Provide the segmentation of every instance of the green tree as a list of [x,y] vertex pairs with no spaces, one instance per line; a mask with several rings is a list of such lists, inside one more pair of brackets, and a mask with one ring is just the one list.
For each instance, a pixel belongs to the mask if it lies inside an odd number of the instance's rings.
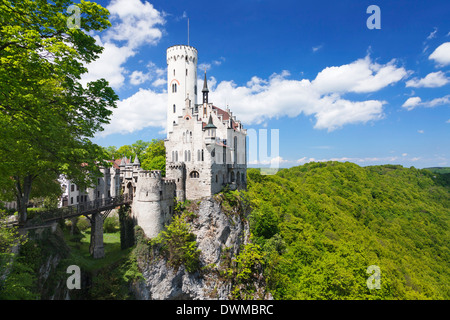
[[165,177],[166,161],[166,152],[163,140],[153,139],[149,144],[144,153],[141,157],[141,167],[145,170],[160,170]]
[[[0,156],[6,160],[0,163],[0,183],[13,179],[15,196],[17,200],[20,222],[26,222],[26,210],[33,184],[39,176],[64,174],[82,187],[94,182],[99,174],[99,166],[106,165],[104,150],[89,140],[97,132],[103,130],[102,126],[107,123],[118,98],[104,79],[91,82],[84,86],[80,83],[81,75],[87,71],[85,65],[95,60],[102,51],[102,47],[96,44],[91,32],[103,30],[109,26],[108,11],[96,3],[82,1],[77,4],[81,12],[81,28],[68,28],[67,20],[71,14],[67,9],[74,2],[67,0],[46,1],[16,0],[2,0],[0,4],[0,77]],[[7,189],[12,186],[7,182],[1,189]]]

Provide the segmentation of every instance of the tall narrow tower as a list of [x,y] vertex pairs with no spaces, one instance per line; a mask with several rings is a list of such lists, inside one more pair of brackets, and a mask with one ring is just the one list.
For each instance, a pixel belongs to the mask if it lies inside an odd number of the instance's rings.
[[198,52],[194,47],[186,45],[175,45],[177,46],[172,46],[167,49],[167,70],[168,92],[167,126],[167,137],[173,130],[173,125],[178,123],[178,116],[182,116],[182,110],[185,106],[187,97],[191,100],[191,106],[194,107],[197,102],[197,68]]

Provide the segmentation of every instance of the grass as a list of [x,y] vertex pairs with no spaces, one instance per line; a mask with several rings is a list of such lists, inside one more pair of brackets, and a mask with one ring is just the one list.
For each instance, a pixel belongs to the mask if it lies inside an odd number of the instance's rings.
[[105,233],[103,238],[104,242],[105,257],[102,259],[95,259],[89,254],[90,234],[90,230],[81,232],[81,235],[71,235],[67,232],[65,232],[65,237],[68,244],[71,249],[71,254],[70,259],[72,263],[87,271],[96,271],[114,263],[128,256],[133,248],[122,250],[120,244],[120,232],[110,233]]

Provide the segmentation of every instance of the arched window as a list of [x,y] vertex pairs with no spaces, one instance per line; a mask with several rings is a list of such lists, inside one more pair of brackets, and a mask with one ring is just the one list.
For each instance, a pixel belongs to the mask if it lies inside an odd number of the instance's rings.
[[190,174],[190,178],[199,178],[199,173],[196,171],[192,171]]
[[174,103],[173,108],[173,113],[176,113],[176,106]]
[[175,162],[178,162],[178,151],[175,151]]
[[231,171],[231,183],[234,183],[235,181],[235,176],[234,171]]
[[191,153],[189,149],[188,152],[188,160],[186,160],[190,162],[191,160]]
[[213,161],[215,157],[215,150],[214,148],[211,152],[211,155]]
[[172,92],[175,93],[177,92],[177,85],[178,84],[174,83],[172,85]]
[[202,148],[201,155],[201,161],[204,161],[204,151]]
[[190,134],[190,142],[192,142],[192,132],[188,133]]
[[173,69],[173,74],[175,77],[175,69]]
[[201,157],[200,150],[198,150],[197,153],[197,161],[201,161]]

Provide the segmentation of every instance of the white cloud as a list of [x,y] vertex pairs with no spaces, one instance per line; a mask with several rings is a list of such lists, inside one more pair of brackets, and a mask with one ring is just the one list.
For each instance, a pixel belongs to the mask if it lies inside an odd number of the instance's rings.
[[364,93],[377,91],[404,78],[408,73],[404,68],[395,66],[395,59],[384,65],[372,62],[368,55],[363,59],[359,59],[352,63],[336,67],[328,67],[323,70],[317,75],[316,79],[312,82],[317,91],[322,93],[333,92],[349,92]]
[[445,85],[449,83],[450,82],[449,78],[447,78],[445,73],[441,71],[430,73],[424,78],[420,79],[415,78],[410,80],[406,82],[406,87],[440,87]]
[[437,106],[450,104],[450,95],[446,95],[446,96],[440,98],[436,98],[428,101],[422,101],[420,97],[413,97],[406,100],[402,107],[407,109],[409,111],[415,108],[416,107],[420,106],[428,108],[432,108]]
[[436,34],[438,29],[435,27],[433,31],[428,35],[427,40],[430,40],[436,37]]
[[[114,89],[120,89],[124,83],[126,76],[129,72],[125,66],[126,62],[137,53],[140,46],[145,45],[154,45],[159,41],[162,36],[161,28],[165,22],[162,14],[153,7],[150,3],[137,0],[112,0],[107,7],[110,13],[110,19],[112,26],[101,34],[95,35],[96,43],[104,47],[104,51],[100,54],[98,59],[92,63],[87,65],[88,73],[82,76],[82,84],[101,78],[105,78]],[[131,84],[140,84],[144,80],[145,76],[134,73],[131,79]]]
[[312,47],[312,51],[315,52],[319,51],[323,46],[324,45],[320,45],[318,46]]
[[285,71],[281,74],[273,74],[268,80],[254,77],[244,86],[238,86],[232,81],[222,81],[214,88],[210,88],[210,100],[219,105],[229,105],[238,118],[247,124],[260,124],[271,118],[276,118],[284,116],[295,117],[302,113],[308,116],[313,115],[316,119],[315,128],[333,130],[337,129],[347,124],[366,123],[366,122],[383,118],[383,106],[387,102],[378,100],[356,101],[345,100],[340,96],[348,92],[375,92],[402,79],[408,73],[404,68],[395,66],[393,61],[383,65],[372,63],[371,58],[367,57],[343,66],[327,68],[320,72],[313,81],[305,79],[299,80],[288,80],[289,72]]
[[402,153],[403,158],[404,157],[408,155],[407,153]]
[[450,65],[450,42],[446,42],[442,44],[437,48],[435,50],[429,57],[430,60],[434,60],[441,65],[447,66],[445,65]]
[[107,7],[111,15],[110,19],[112,23],[112,27],[107,30],[105,37],[105,41],[125,41],[128,47],[136,48],[144,44],[156,44],[162,36],[162,31],[156,26],[162,26],[165,22],[165,21],[161,13],[153,7],[153,5],[148,2],[142,2],[139,0],[112,0],[110,4]]
[[133,71],[133,72],[130,76],[130,83],[134,85],[138,85],[143,83],[147,81],[150,77],[149,74],[145,74],[141,71]]
[[420,97],[410,97],[412,98],[408,98],[402,106],[402,107],[408,109],[406,110],[411,110],[413,109],[420,104],[422,100],[421,99]]
[[424,133],[424,130],[420,130],[422,129],[416,131],[419,133],[422,134]]
[[139,89],[139,91],[127,99],[122,100],[117,103],[117,107],[114,111],[109,124],[105,126],[105,130],[99,133],[99,136],[103,137],[115,133],[125,134],[140,130],[146,127],[158,127],[165,128],[166,122],[167,93],[156,93],[150,90]]
[[104,50],[100,55],[98,59],[87,65],[89,72],[83,75],[81,81],[84,85],[88,82],[103,78],[107,80],[112,88],[118,89],[123,85],[125,78],[126,70],[124,66],[125,62],[131,57],[135,55],[135,52],[131,49],[127,47],[120,47],[112,43],[103,43]]

